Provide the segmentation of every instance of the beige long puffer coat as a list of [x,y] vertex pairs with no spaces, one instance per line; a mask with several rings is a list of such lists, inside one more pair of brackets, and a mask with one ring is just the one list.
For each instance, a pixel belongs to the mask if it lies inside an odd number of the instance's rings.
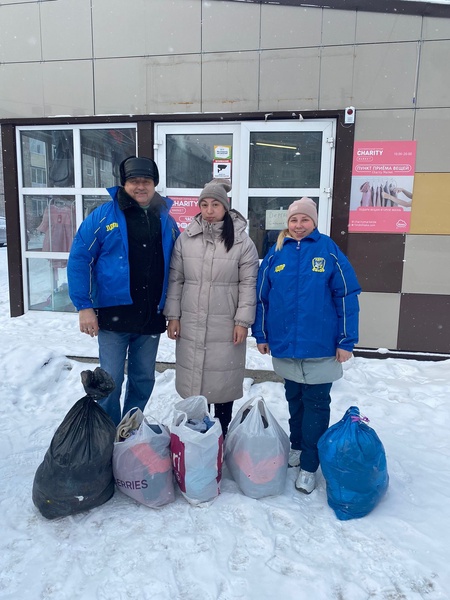
[[171,260],[168,291],[164,311],[168,319],[180,319],[180,335],[176,342],[176,390],[182,398],[194,395],[204,395],[210,403],[230,402],[242,397],[246,349],[246,342],[234,346],[233,335],[235,325],[251,326],[255,317],[256,299],[255,290],[259,261],[256,247],[245,231],[247,221],[238,213],[232,210],[228,212],[233,220],[236,241],[228,253],[221,238],[223,222],[210,224],[204,221],[198,215],[176,241]]

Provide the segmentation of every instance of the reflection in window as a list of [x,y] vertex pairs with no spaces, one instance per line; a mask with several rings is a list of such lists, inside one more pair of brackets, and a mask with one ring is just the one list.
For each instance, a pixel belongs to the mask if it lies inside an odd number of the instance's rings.
[[[249,235],[256,245],[258,252],[260,258],[264,258],[271,246],[276,242],[278,234],[281,230],[287,227],[286,218],[286,211],[290,204],[300,196],[294,197],[249,197],[248,211],[249,227]],[[318,206],[319,198],[312,198]]]
[[29,304],[30,309],[44,311],[75,312],[75,309],[69,298],[68,291],[67,274],[66,261],[58,260],[50,260],[34,259],[30,258],[27,261]]
[[25,226],[27,234],[27,250],[50,252],[69,252],[76,230],[75,200],[73,196],[54,195],[50,196],[34,196],[28,195],[24,197],[25,209]]
[[232,134],[177,134],[166,136],[167,149],[166,153],[167,187],[172,188],[201,188],[213,178],[214,146],[232,146]]
[[322,131],[308,132],[251,132],[250,137],[250,159],[249,188],[314,188],[319,187],[320,179],[322,144]]
[[110,196],[101,196],[98,195],[94,196],[83,196],[83,220],[95,209],[101,205],[111,200]]
[[47,187],[47,182],[46,173],[45,169],[37,167],[31,167],[31,187]]
[[124,128],[122,129],[81,129],[80,134],[81,140],[82,186],[89,188],[105,188],[120,184],[119,164],[128,156],[136,155],[136,128]]
[[34,130],[21,132],[21,143],[23,174],[23,187],[74,187],[73,134],[71,130]]

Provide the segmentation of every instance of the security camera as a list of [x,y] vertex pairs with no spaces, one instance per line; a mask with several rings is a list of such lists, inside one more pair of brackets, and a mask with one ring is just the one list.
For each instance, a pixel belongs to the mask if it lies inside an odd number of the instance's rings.
[[345,124],[354,124],[355,120],[355,107],[351,106],[345,108],[345,114],[344,112],[345,118]]

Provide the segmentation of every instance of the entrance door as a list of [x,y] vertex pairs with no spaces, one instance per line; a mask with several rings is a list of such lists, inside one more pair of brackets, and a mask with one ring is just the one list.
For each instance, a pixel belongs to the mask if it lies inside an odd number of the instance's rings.
[[286,210],[291,202],[303,196],[308,196],[314,199],[318,206],[318,227],[321,232],[329,234],[331,217],[332,181],[334,156],[335,120],[316,120],[305,122],[285,121],[267,122],[263,121],[202,124],[167,124],[155,125],[155,159],[160,169],[160,182],[157,190],[174,200],[173,214],[182,231],[198,211],[197,200],[203,186],[214,177],[226,177],[232,180],[231,207],[239,211],[248,219],[249,233],[256,245],[261,259],[275,240],[279,231],[286,226]]

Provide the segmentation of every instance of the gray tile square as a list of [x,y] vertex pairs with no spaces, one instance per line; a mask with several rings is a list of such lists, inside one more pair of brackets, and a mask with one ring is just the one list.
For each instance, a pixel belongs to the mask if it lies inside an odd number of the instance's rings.
[[429,41],[423,43],[420,61],[420,67],[418,83],[417,102],[418,108],[433,107],[439,106],[448,107],[450,104],[450,69],[449,65],[450,53],[450,40],[445,41]]
[[90,0],[66,0],[62,2],[43,2],[40,6],[41,15],[42,49],[43,60],[92,58],[92,50]]
[[397,335],[400,312],[400,305],[401,295],[392,293],[378,293],[364,292],[359,295],[360,309],[360,316],[359,327],[360,331],[359,340],[357,347],[376,349],[380,348],[397,349]]
[[250,50],[258,50],[260,39],[260,5],[222,1],[220,2],[204,2],[202,16],[202,52],[216,52]]
[[356,47],[355,70],[353,90],[354,106],[358,108],[394,109],[399,108],[414,108],[415,80],[418,48],[417,44],[408,42],[402,43],[387,43],[360,45]]
[[403,271],[402,292],[407,293],[438,294],[445,294],[450,295],[450,269],[442,267],[448,262],[450,254],[450,236],[440,235],[407,235],[405,245],[405,259]]
[[361,43],[396,42],[403,41],[416,40],[420,39],[421,34],[422,18],[421,16],[380,12],[358,11],[357,15],[356,30],[356,43]]
[[202,76],[202,111],[209,112],[257,111],[258,107],[258,74],[259,56],[257,52],[242,52],[240,53],[220,53],[208,54],[203,57]]
[[288,48],[302,48],[320,45],[322,36],[322,11],[320,8],[301,6],[302,7],[286,6],[281,6],[274,4],[262,4],[261,11],[261,48],[265,49]]
[[25,4],[4,5],[0,5],[0,20],[1,24],[0,47],[0,62],[40,61],[41,57],[41,39],[39,13],[39,4],[35,3],[23,3]]
[[260,96],[260,110],[314,110],[318,108],[320,61],[320,52],[318,48],[311,49],[283,50],[263,51],[261,55]]
[[95,57],[131,57],[153,55],[167,55],[200,52],[201,45],[201,3],[182,0],[127,0],[126,4],[122,2],[111,2],[111,0],[95,0],[93,7],[94,53]]
[[447,172],[450,170],[449,165],[449,148],[448,150],[450,135],[450,108],[433,108],[428,109],[419,109],[416,111],[415,124],[415,138],[417,141],[416,172]]
[[335,45],[354,44],[355,40],[356,20],[357,13],[354,11],[350,11],[330,9],[324,8],[322,18],[322,44],[327,45]]
[[[201,69],[199,56],[191,55],[186,56],[148,57],[101,60],[95,62],[96,77],[95,98],[97,114],[133,114],[162,113],[200,111],[200,93]],[[118,82],[126,82],[126,85],[118,85]]]
[[319,107],[321,110],[328,109],[333,110],[345,108],[347,106],[351,106],[353,102],[352,91],[354,60],[354,52],[353,47],[347,46],[330,46],[322,48],[321,53],[320,82],[320,88]]
[[355,140],[413,140],[414,134],[414,109],[390,110],[385,109],[383,110],[360,110],[356,112],[355,122],[356,126],[355,131]]
[[422,36],[424,40],[441,39],[450,39],[450,19],[429,17],[423,17],[423,23]]
[[93,90],[93,66],[91,61],[57,61],[44,63],[42,69],[44,92],[44,116],[71,116],[94,115]]
[[0,64],[0,114],[3,118],[26,117],[32,117],[39,118],[45,116],[44,111],[42,65],[39,63],[19,63],[17,64]]

